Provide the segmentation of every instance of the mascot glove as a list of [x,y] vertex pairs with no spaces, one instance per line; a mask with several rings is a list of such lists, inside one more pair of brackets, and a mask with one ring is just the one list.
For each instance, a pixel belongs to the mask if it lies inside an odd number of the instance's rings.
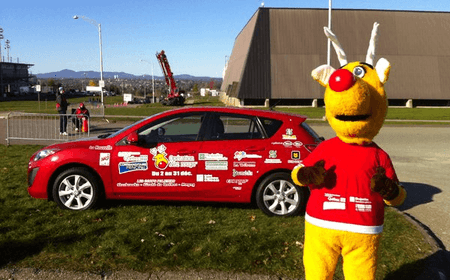
[[378,167],[377,170],[376,174],[371,178],[371,190],[378,193],[382,196],[384,200],[389,200],[387,201],[393,200],[399,196],[400,190],[400,186],[394,181],[386,176],[385,172],[386,172],[384,168],[382,167]]
[[295,167],[291,174],[292,179],[297,185],[304,186],[311,184],[317,185],[321,185],[324,181],[326,175],[326,171],[324,167],[325,162],[322,160],[315,163],[314,166],[308,167],[304,167],[303,165],[299,165]]

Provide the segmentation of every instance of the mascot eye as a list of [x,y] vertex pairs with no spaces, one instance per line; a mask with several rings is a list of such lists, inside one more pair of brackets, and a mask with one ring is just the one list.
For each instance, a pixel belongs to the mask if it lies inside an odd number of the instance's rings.
[[363,78],[366,72],[364,68],[360,66],[358,66],[353,69],[353,74],[358,77],[361,78]]

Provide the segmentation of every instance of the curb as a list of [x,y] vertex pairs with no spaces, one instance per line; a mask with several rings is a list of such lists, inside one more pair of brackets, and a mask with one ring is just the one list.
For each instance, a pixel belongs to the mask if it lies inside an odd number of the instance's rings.
[[396,208],[391,208],[395,211],[403,216],[409,222],[417,228],[424,238],[427,243],[432,247],[433,254],[429,256],[430,258],[426,260],[426,266],[423,272],[413,280],[423,280],[428,279],[445,280],[449,279],[450,275],[450,252],[446,251],[445,246],[428,227],[409,214],[401,211]]

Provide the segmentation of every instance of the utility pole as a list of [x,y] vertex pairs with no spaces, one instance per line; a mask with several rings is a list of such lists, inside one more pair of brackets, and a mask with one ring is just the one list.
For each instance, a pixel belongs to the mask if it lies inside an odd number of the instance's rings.
[[[331,41],[328,37],[327,44],[327,65],[331,65],[331,53],[330,55],[331,47]],[[331,18],[332,4],[332,0],[329,0],[328,18],[328,29],[331,30]]]
[[2,62],[1,49],[1,41],[4,37],[3,36],[3,28],[0,27],[0,62]]
[[6,43],[5,47],[7,50],[7,62],[10,62],[9,52],[10,46],[10,41],[8,40],[7,39],[5,43]]

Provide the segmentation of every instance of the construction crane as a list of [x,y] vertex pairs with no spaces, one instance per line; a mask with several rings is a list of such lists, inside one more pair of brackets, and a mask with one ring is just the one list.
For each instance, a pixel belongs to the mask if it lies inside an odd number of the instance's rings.
[[183,90],[179,90],[174,79],[173,72],[172,74],[166,55],[163,49],[160,53],[156,53],[157,60],[159,61],[163,73],[165,77],[166,84],[168,85],[170,91],[168,95],[160,101],[163,105],[180,106],[184,105],[185,98]]

